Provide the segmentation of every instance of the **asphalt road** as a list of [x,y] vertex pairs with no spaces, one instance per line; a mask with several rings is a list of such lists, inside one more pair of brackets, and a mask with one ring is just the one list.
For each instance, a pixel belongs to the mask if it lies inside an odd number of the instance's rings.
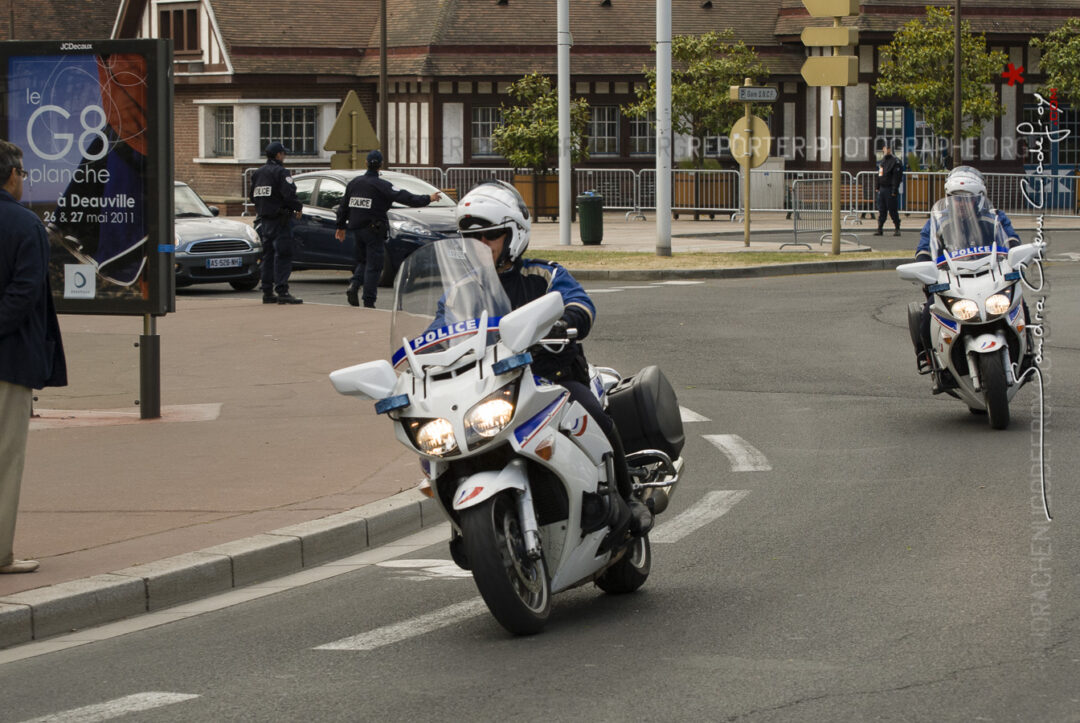
[[[1041,448],[1032,427],[1038,396],[1030,384],[1013,400],[1011,428],[997,432],[955,400],[931,396],[928,379],[916,375],[903,310],[919,293],[889,271],[681,283],[585,284],[598,305],[600,322],[586,344],[591,361],[627,372],[658,362],[674,384],[687,418],[686,476],[654,533],[653,575],[639,593],[617,599],[588,586],[556,596],[549,628],[533,638],[511,639],[479,605],[472,581],[450,563],[441,528],[372,555],[368,567],[165,626],[0,666],[4,698],[0,721],[21,721],[73,711],[100,721],[127,706],[138,720],[649,721],[1080,720],[1080,525],[1080,492],[1075,491],[1080,365],[1080,263],[1049,269],[1046,423],[1053,523],[1045,523],[1031,460]],[[293,290],[312,302],[343,303],[340,282],[297,281]]]

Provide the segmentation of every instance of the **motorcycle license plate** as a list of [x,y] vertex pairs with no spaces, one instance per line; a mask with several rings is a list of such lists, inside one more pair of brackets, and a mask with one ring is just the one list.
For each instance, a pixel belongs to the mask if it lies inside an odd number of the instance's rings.
[[243,259],[240,257],[217,257],[215,258],[208,258],[206,262],[207,268],[232,268],[241,267],[243,264]]

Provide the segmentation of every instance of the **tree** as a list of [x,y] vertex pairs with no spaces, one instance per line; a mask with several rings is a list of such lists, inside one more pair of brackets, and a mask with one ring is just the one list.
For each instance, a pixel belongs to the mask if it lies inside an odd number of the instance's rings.
[[[881,63],[879,79],[873,89],[878,97],[898,97],[920,111],[935,135],[942,138],[953,139],[954,22],[951,8],[928,7],[925,22],[918,19],[911,20],[898,30],[892,42],[881,48],[886,59]],[[961,90],[962,138],[979,137],[983,123],[1004,114],[1004,108],[992,83],[999,76],[1008,56],[1002,51],[988,51],[984,35],[973,35],[969,24],[964,20],[961,24]]]
[[[558,163],[559,138],[557,94],[548,78],[536,73],[523,77],[509,86],[509,93],[518,102],[513,107],[502,107],[502,124],[492,132],[493,148],[515,168],[529,168],[539,175],[551,174]],[[589,121],[589,106],[584,99],[571,100],[571,160],[577,162],[588,158],[586,133]]]
[[1049,100],[1052,90],[1056,90],[1058,98],[1066,101],[1075,106],[1080,106],[1080,18],[1070,17],[1062,26],[1051,32],[1044,38],[1034,38],[1031,45],[1042,51],[1041,69],[1046,79],[1040,88],[1041,95]]
[[[745,78],[766,78],[767,70],[757,57],[756,51],[742,42],[734,42],[734,31],[730,28],[720,32],[712,31],[699,36],[681,35],[672,37],[672,125],[675,132],[697,139],[691,151],[695,165],[700,168],[703,164],[704,137],[711,135],[727,135],[735,121],[743,115],[743,105],[729,99],[728,88],[732,85],[743,85]],[[627,114],[636,117],[645,117],[656,108],[656,68],[644,68],[647,85],[636,87],[637,102],[623,109]]]

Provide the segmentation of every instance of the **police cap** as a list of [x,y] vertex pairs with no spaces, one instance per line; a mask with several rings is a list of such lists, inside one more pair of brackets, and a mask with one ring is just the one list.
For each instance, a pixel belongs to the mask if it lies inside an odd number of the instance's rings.
[[275,157],[279,153],[289,153],[288,149],[280,142],[275,141],[270,143],[266,146],[265,153],[267,157],[271,158]]
[[366,160],[369,165],[381,165],[383,161],[383,156],[380,151],[376,149],[369,152]]

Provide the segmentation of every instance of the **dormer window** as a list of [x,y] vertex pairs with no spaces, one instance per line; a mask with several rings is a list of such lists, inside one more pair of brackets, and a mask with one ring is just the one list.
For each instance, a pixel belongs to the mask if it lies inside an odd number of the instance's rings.
[[159,6],[159,38],[172,38],[174,46],[174,56],[180,58],[201,55],[199,23],[200,10],[198,4],[185,4],[179,5],[172,4]]

